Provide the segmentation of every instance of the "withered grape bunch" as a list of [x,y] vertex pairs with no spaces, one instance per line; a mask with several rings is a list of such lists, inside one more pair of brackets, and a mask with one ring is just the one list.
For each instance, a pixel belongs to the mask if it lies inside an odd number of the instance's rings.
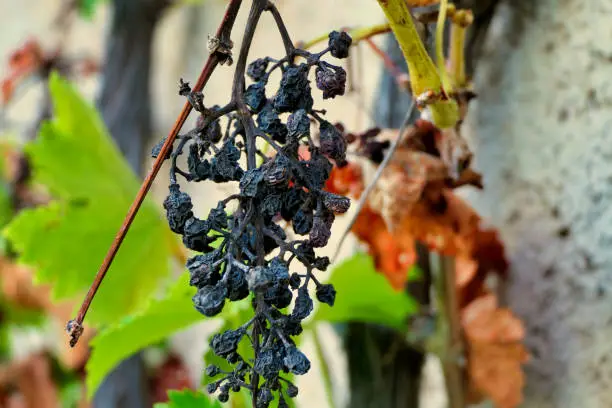
[[[194,307],[205,316],[211,317],[220,314],[227,302],[251,298],[254,315],[240,327],[213,335],[210,345],[215,354],[229,361],[234,370],[226,371],[215,365],[207,366],[206,373],[211,379],[207,391],[217,394],[219,401],[226,402],[230,393],[245,388],[254,394],[255,407],[287,406],[286,398],[294,398],[299,391],[295,385],[283,377],[283,373],[304,374],[310,369],[310,361],[296,346],[293,338],[302,332],[302,322],[314,311],[311,290],[319,301],[333,307],[336,292],[332,285],[320,283],[313,273],[315,269],[325,271],[330,263],[329,258],[317,256],[314,249],[327,245],[335,214],[347,212],[350,204],[349,199],[323,190],[333,165],[344,166],[347,143],[342,133],[323,117],[324,112],[313,109],[311,74],[325,99],[345,94],[346,73],[343,68],[322,60],[328,54],[336,58],[347,58],[352,39],[344,32],[331,32],[328,47],[316,54],[294,48],[282,59],[262,58],[254,61],[245,68],[251,83],[234,90],[232,100],[228,105],[206,107],[202,93],[192,92],[188,84],[182,81],[179,93],[187,98],[199,115],[195,128],[180,136],[170,155],[170,187],[164,205],[170,229],[181,236],[186,247],[199,253],[187,261],[191,285],[198,289],[193,299]],[[195,216],[193,199],[178,184],[179,177],[188,182],[211,181],[217,183],[237,182],[238,192],[217,203],[204,220]],[[269,92],[270,75],[280,70],[281,78],[275,94]],[[246,341],[254,352],[252,356],[241,355],[237,346]],[[268,144],[274,154],[265,154],[256,147]],[[180,168],[177,158],[186,155],[186,167]],[[295,272],[296,263],[302,263],[304,273]],[[153,157],[160,153],[161,143],[153,149]]]

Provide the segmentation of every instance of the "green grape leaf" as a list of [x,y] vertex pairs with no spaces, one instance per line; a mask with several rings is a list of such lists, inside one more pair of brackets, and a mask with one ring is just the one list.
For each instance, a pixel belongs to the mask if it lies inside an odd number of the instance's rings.
[[168,392],[169,402],[165,403],[159,403],[155,404],[154,408],[222,408],[222,405],[217,401],[211,401],[210,397],[200,392],[187,389],[179,391],[175,390],[171,390]]
[[181,329],[201,320],[205,317],[196,311],[191,300],[197,289],[189,286],[189,275],[186,271],[168,290],[165,296],[160,299],[153,300],[140,312],[135,315],[126,317],[120,322],[105,329],[92,340],[92,352],[86,366],[87,374],[87,389],[90,396],[94,394],[104,377],[121,361],[136,352],[148,346],[155,344]]
[[[112,141],[98,114],[77,92],[68,82],[53,73],[49,83],[54,111],[54,120],[43,123],[38,138],[24,147],[33,169],[33,182],[45,185],[54,198],[48,205],[22,211],[7,226],[4,233],[20,257],[18,261],[35,267],[35,282],[51,284],[53,298],[59,300],[81,295],[90,285],[138,189],[139,181]],[[137,310],[159,285],[160,279],[168,275],[172,241],[157,206],[151,200],[145,200],[127,236],[93,302],[85,323],[94,324],[112,323],[121,317]]]
[[328,282],[334,285],[337,292],[334,307],[322,304],[318,308],[313,321],[343,322],[352,321],[359,321],[379,324],[399,329],[405,328],[407,316],[417,310],[417,302],[404,293],[395,291],[383,275],[376,271],[371,257],[362,253],[354,256],[335,267]]

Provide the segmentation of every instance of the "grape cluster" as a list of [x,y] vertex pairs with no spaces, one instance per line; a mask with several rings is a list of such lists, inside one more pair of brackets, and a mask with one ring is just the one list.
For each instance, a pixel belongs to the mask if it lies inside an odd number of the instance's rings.
[[[342,133],[322,117],[323,111],[314,110],[309,75],[313,69],[317,87],[323,92],[323,99],[344,94],[346,78],[344,69],[321,60],[328,53],[337,58],[346,58],[352,39],[344,32],[331,32],[327,48],[317,54],[296,49],[281,59],[261,58],[248,65],[245,73],[253,81],[239,92],[241,99],[224,106],[206,107],[202,93],[192,92],[188,84],[181,81],[180,92],[200,114],[194,129],[180,136],[168,158],[171,162],[169,193],[163,204],[171,231],[181,235],[185,246],[199,253],[188,260],[186,266],[190,274],[190,284],[198,289],[193,298],[195,308],[209,318],[220,313],[227,302],[251,298],[254,316],[240,327],[213,335],[210,345],[213,352],[230,363],[234,370],[227,371],[211,364],[205,373],[214,380],[208,384],[208,392],[217,393],[219,401],[226,402],[230,393],[245,388],[255,394],[256,408],[268,407],[275,399],[278,407],[287,406],[286,398],[294,398],[299,390],[281,373],[305,374],[310,368],[310,360],[297,348],[293,338],[302,332],[302,322],[313,311],[313,300],[308,288],[314,289],[315,298],[332,307],[336,293],[332,285],[320,283],[313,273],[314,269],[325,271],[330,263],[329,258],[316,256],[315,249],[327,245],[335,214],[347,212],[350,199],[322,190],[334,165],[345,165],[347,143]],[[203,220],[194,215],[192,198],[178,185],[178,175],[188,181],[237,182],[238,192],[220,201]],[[275,95],[266,95],[270,74],[277,70],[281,72],[280,83]],[[265,141],[275,152],[273,156],[257,150],[256,139]],[[254,351],[252,358],[241,354],[238,347],[241,342],[248,342]],[[305,266],[306,273],[291,272],[296,261]],[[186,156],[186,168],[181,169],[176,159],[182,155]],[[163,141],[151,153],[158,156]],[[318,139],[310,129],[317,125]],[[236,203],[232,212],[228,209],[231,202]]]

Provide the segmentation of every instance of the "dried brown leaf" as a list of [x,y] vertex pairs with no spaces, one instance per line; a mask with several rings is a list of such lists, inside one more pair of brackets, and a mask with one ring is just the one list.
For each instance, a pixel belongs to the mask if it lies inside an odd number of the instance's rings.
[[522,343],[525,333],[522,322],[512,314],[510,310],[503,308],[499,308],[496,296],[492,294],[487,294],[472,301],[462,312],[462,323],[468,347],[468,373],[471,402],[477,402],[485,398],[489,398],[500,408],[514,408],[522,402],[522,390],[525,382],[522,366],[528,359],[528,354]]

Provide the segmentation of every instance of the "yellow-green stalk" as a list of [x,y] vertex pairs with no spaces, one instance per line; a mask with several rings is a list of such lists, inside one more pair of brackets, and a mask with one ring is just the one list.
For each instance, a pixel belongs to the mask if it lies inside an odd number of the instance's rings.
[[465,71],[465,55],[464,53],[467,28],[473,21],[473,15],[471,10],[458,10],[455,14],[452,19],[450,42],[450,70],[456,87],[463,90],[467,85],[467,79]]
[[[405,0],[377,0],[388,20],[391,28],[402,50],[409,69],[410,79],[413,95],[416,97],[428,91],[432,91],[436,94],[446,94],[442,82],[441,75],[426,50],[417,31]],[[441,128],[454,127],[459,118],[459,111],[456,101],[450,100],[436,101],[430,106],[433,120],[435,125]]]

